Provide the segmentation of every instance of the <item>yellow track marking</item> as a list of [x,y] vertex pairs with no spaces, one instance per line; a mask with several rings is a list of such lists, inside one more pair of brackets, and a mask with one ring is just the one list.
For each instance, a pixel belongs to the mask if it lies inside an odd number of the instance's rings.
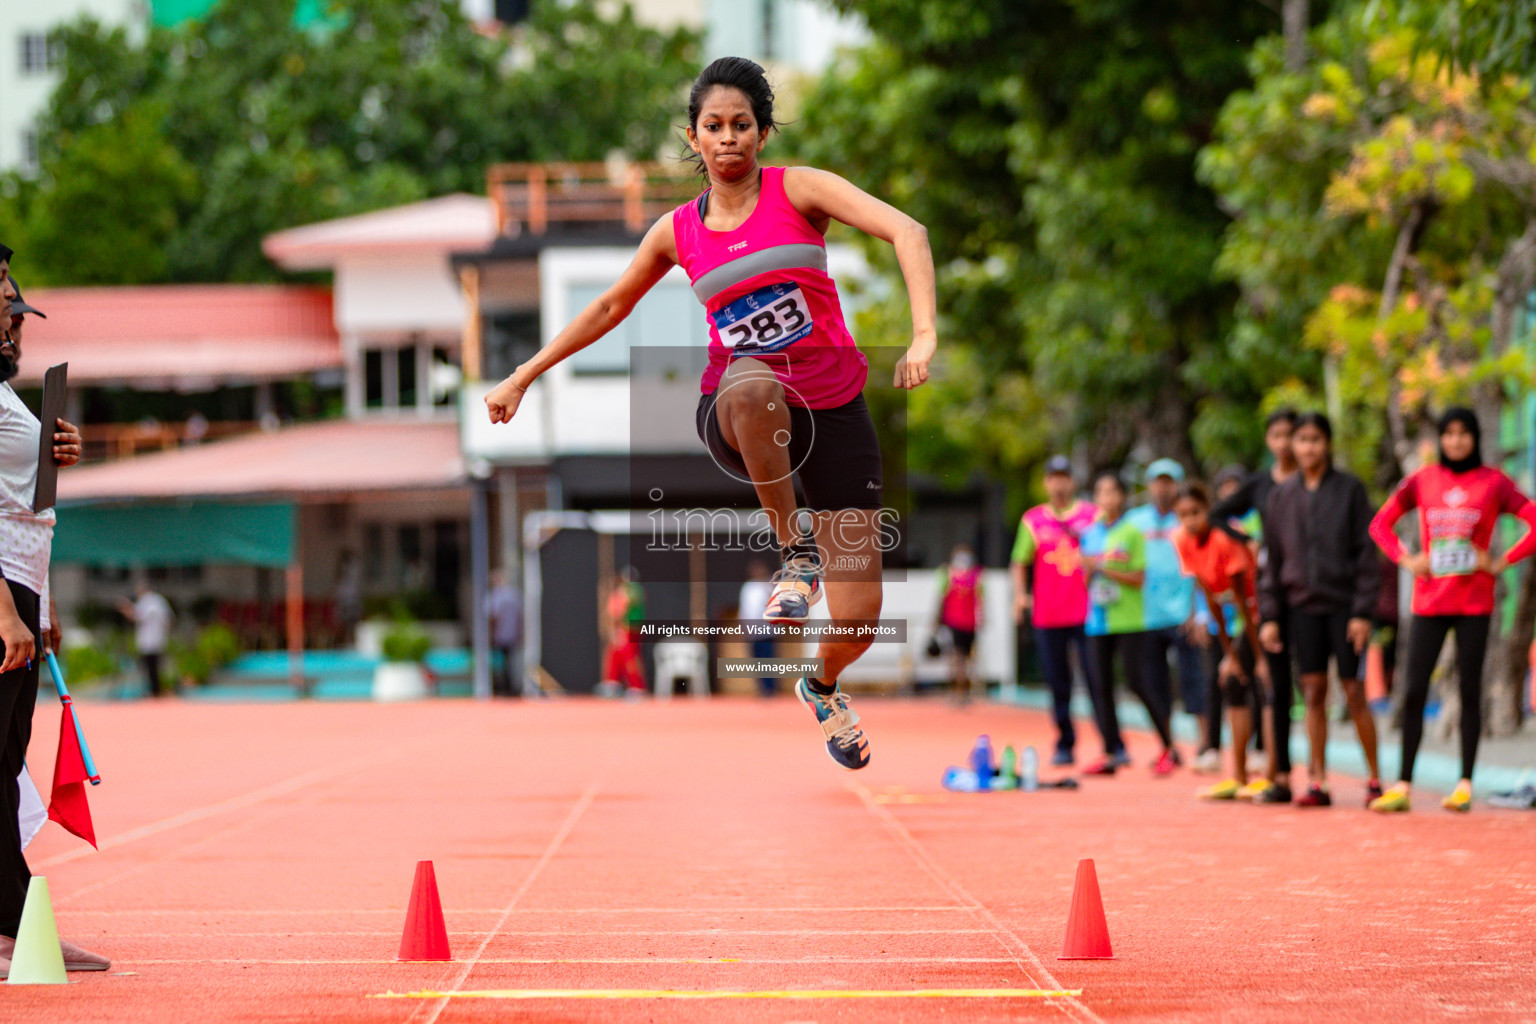
[[1053,990],[1010,988],[993,989],[843,990],[698,990],[596,989],[527,989],[395,992],[377,994],[369,998],[416,999],[460,998],[522,1000],[580,999],[585,1000],[747,1000],[751,999],[782,1000],[897,999],[980,999],[1069,998],[1081,995],[1082,990]]

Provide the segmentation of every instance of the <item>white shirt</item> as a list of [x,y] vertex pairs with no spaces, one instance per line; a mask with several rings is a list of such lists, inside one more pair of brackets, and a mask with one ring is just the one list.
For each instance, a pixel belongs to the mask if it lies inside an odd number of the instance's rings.
[[25,405],[9,383],[0,384],[0,570],[7,577],[42,597],[42,618],[46,629],[48,601],[47,582],[55,513],[51,508],[39,514],[31,511],[36,486],[38,453],[42,427],[40,421]]
[[160,654],[166,650],[173,615],[170,605],[162,595],[151,591],[137,598],[134,605],[135,640],[138,654]]
[[773,590],[773,584],[768,580],[749,580],[742,585],[738,603],[738,619],[742,621],[761,619]]

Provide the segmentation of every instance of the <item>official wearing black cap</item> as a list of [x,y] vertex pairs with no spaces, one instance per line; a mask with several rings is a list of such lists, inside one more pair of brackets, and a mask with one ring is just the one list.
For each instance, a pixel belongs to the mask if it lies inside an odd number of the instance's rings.
[[[54,521],[54,510],[32,511],[38,464],[38,446],[42,425],[8,383],[20,368],[22,327],[27,316],[43,314],[20,299],[19,289],[9,275],[10,248],[0,246],[3,275],[0,279],[0,575],[0,642],[5,646],[0,668],[0,975],[7,975],[30,875],[21,846],[18,817],[20,795],[17,778],[24,764],[38,689],[41,652],[53,649],[58,639],[57,615],[49,613],[47,578]],[[79,462],[81,439],[75,427],[60,419],[54,426],[54,459],[62,466]],[[108,970],[110,961],[64,940],[60,942],[67,970]]]

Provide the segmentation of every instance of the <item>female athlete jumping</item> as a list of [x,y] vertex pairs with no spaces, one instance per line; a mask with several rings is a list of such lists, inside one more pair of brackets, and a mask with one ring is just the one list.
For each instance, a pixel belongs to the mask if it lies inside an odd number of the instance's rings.
[[[803,623],[824,589],[835,625],[875,620],[881,607],[881,459],[876,435],[862,396],[868,366],[845,326],[833,281],[827,274],[824,233],[833,218],[893,245],[909,292],[914,339],[895,369],[894,386],[911,389],[925,382],[936,347],[934,270],[924,226],[832,173],[808,168],[761,167],[757,159],[774,127],[772,92],[760,66],[744,58],[720,58],[706,67],[690,90],[687,137],[710,186],[652,226],[622,277],[485,398],[492,423],[510,422],[526,389],[539,375],[611,331],[674,265],[683,266],[710,320],[710,358],[695,419],[700,436],[717,463],[751,481],[781,549],[782,561],[764,617],[770,621]],[[821,641],[822,676],[801,679],[796,690],[823,728],[829,755],[844,768],[861,769],[870,760],[867,740],[836,681],[843,670],[869,647],[867,637]],[[796,504],[795,476],[805,496],[804,510]]]

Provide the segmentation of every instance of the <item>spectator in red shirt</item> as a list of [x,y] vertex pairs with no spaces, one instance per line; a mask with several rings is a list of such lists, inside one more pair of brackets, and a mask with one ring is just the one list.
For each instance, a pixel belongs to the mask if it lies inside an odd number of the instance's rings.
[[949,563],[939,571],[940,598],[935,625],[947,628],[951,637],[950,656],[955,702],[962,705],[969,702],[971,695],[971,682],[970,662],[978,632],[983,626],[982,572],[969,545],[961,544],[954,548]]
[[[1461,710],[1462,777],[1454,792],[1442,802],[1447,809],[1465,812],[1471,807],[1471,781],[1481,729],[1482,673],[1494,603],[1496,578],[1507,566],[1536,551],[1536,507],[1502,471],[1481,462],[1479,421],[1470,409],[1447,409],[1439,423],[1439,461],[1410,474],[1376,514],[1370,526],[1371,537],[1388,557],[1414,575],[1407,658],[1400,782],[1371,804],[1372,810],[1409,811],[1411,783],[1431,676],[1447,634],[1455,631]],[[1500,514],[1516,515],[1530,526],[1504,556],[1494,555],[1490,547]],[[1400,517],[1418,508],[1419,551],[1407,551],[1393,530]]]

